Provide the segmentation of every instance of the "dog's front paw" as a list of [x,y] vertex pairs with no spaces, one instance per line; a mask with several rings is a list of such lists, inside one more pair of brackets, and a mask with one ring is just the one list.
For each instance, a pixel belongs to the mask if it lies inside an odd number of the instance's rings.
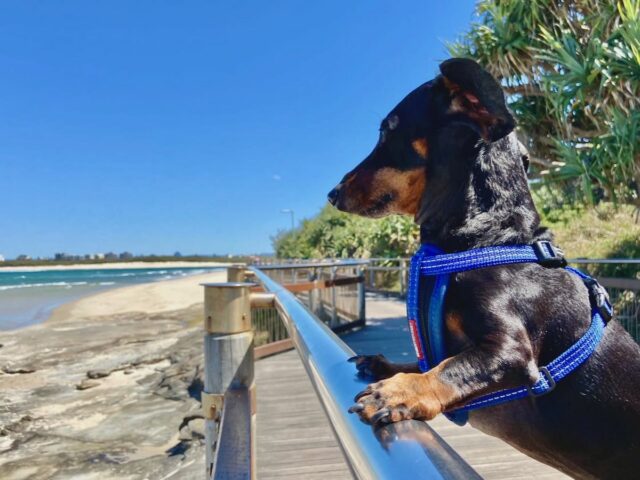
[[356,413],[365,421],[373,425],[411,419],[430,420],[443,411],[443,406],[433,388],[431,388],[427,374],[411,374],[399,373],[391,378],[371,384],[363,391],[357,394],[354,401],[357,403],[349,409],[349,413]]
[[379,380],[388,378],[394,375],[397,371],[394,371],[393,364],[386,359],[383,354],[378,354],[374,355],[357,355],[348,359],[348,361],[354,363],[359,375],[368,377],[374,380]]

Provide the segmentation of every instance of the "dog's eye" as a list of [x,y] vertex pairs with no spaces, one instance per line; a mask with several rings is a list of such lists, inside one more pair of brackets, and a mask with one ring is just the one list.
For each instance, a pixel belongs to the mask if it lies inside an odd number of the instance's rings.
[[399,118],[397,115],[393,115],[387,119],[387,125],[389,129],[389,130],[393,130],[398,126],[399,122]]

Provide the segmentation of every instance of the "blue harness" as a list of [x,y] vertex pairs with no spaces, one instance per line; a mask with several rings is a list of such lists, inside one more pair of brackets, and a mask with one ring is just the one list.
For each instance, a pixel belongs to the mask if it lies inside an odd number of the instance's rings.
[[[587,360],[596,348],[603,335],[606,323],[612,318],[613,310],[605,289],[594,279],[576,269],[568,267],[562,252],[547,241],[539,241],[531,245],[499,246],[479,248],[457,253],[444,253],[434,245],[424,244],[412,258],[409,273],[407,300],[407,314],[410,330],[421,371],[425,372],[446,359],[444,320],[444,302],[451,273],[461,272],[495,266],[522,263],[537,263],[545,267],[556,268],[562,267],[580,277],[588,288],[592,309],[592,319],[591,326],[578,341],[549,364],[540,368],[539,378],[534,385],[502,390],[482,396],[459,408],[446,413],[449,419],[460,425],[466,424],[469,411],[496,405],[530,396],[537,397],[552,391],[558,382]],[[419,305],[419,291],[421,278],[427,282],[428,306],[420,316]]]

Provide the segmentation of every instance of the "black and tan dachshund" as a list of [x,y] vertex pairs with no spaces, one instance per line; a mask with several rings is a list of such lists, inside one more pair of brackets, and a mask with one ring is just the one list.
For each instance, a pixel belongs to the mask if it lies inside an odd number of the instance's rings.
[[[492,76],[471,59],[451,59],[440,64],[440,75],[409,93],[381,122],[379,140],[373,151],[330,192],[328,200],[340,210],[373,218],[394,213],[413,215],[421,229],[421,242],[435,244],[446,252],[458,252],[483,246],[530,244],[539,240],[551,240],[551,233],[542,226],[528,187],[526,171],[529,162],[514,132],[515,121],[506,106],[502,89]],[[578,277],[562,269],[545,268],[537,264],[521,264],[480,269],[452,275],[445,303],[446,349],[452,355],[427,373],[420,373],[417,364],[392,364],[379,355],[358,357],[358,366],[372,371],[376,380],[359,399],[356,411],[366,422],[430,419],[485,394],[507,388],[534,384],[538,378],[538,367],[549,363],[579,339],[591,324],[590,303],[586,287]],[[470,423],[482,431],[500,438],[523,452],[576,478],[640,478],[640,348],[615,319],[606,325],[604,337],[588,361],[560,382],[552,393],[470,412]],[[388,415],[375,415],[386,408]]]

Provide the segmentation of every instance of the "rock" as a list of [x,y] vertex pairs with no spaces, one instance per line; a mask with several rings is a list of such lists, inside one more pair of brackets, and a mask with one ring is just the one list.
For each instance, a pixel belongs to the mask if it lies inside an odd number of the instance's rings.
[[110,371],[102,370],[89,370],[87,373],[87,377],[90,379],[94,379],[103,378],[109,376],[111,372]]
[[202,418],[197,418],[192,420],[188,423],[188,427],[191,432],[192,438],[196,439],[197,438],[205,438],[205,420]]
[[36,371],[35,368],[31,367],[14,367],[6,365],[2,369],[3,372],[9,374],[27,374],[32,373]]
[[[188,425],[197,416],[201,416],[199,401],[203,356],[201,325],[185,328],[184,319],[203,309],[201,304],[189,309],[152,316],[125,313],[118,315],[88,317],[77,321],[45,322],[41,327],[3,332],[4,348],[0,349],[0,371],[27,372],[32,365],[38,369],[35,375],[0,374],[0,479],[86,478],[141,480],[167,477],[168,472],[177,472],[171,478],[201,478],[204,462],[204,442],[200,439],[197,425]],[[112,373],[106,377],[99,375],[103,370]],[[145,343],[135,341],[150,338]]]
[[76,389],[79,390],[84,390],[92,388],[100,385],[100,382],[99,382],[95,380],[86,379],[81,382],[81,383],[76,385]]
[[179,440],[183,441],[186,440],[192,440],[192,433],[189,427],[190,426],[185,426],[180,430],[179,435]]

